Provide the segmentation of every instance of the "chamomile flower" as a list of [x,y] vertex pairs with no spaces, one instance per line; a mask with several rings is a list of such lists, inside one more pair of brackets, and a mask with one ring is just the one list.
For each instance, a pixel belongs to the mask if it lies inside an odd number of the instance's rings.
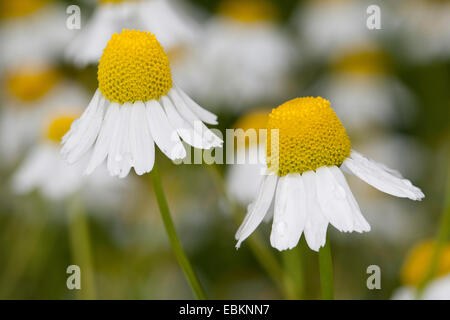
[[70,30],[66,28],[66,19],[65,8],[61,6],[52,0],[17,0],[13,1],[0,1],[0,42],[2,45],[2,50],[0,50],[0,66],[3,67],[21,64],[23,60],[48,60],[53,59],[58,56],[71,38]]
[[53,111],[68,105],[68,100],[72,106],[84,105],[88,99],[86,92],[79,86],[66,80],[58,69],[50,64],[22,62],[22,66],[14,66],[7,69],[2,78],[0,91],[3,98],[0,114],[0,152],[2,164],[9,165],[22,155],[24,150],[37,140],[41,122]]
[[[368,18],[367,10],[370,5],[376,4],[382,5],[376,1],[346,0],[311,0],[302,5],[294,16],[294,22],[303,41],[303,45],[311,56],[318,56],[322,57],[332,55],[336,52],[367,43],[380,40],[381,36],[386,35],[386,32],[381,33],[376,30],[371,30],[367,27],[366,22]],[[391,30],[386,24],[391,19],[386,19],[389,12],[387,9],[382,11],[383,30]],[[383,3],[383,8],[388,4]]]
[[[227,163],[232,163],[227,172],[226,180],[228,192],[242,205],[246,206],[253,201],[263,177],[263,173],[267,167],[265,154],[266,142],[265,135],[261,134],[266,129],[267,119],[270,111],[265,109],[257,109],[239,118],[234,126],[236,133],[236,145],[235,151],[232,155],[228,155]],[[248,130],[254,130],[253,132]]]
[[89,177],[82,175],[83,168],[81,163],[73,167],[69,165],[61,158],[59,153],[60,149],[59,145],[63,136],[69,129],[71,124],[79,114],[80,109],[70,108],[65,108],[53,112],[43,123],[40,133],[40,139],[31,149],[12,177],[12,187],[15,193],[20,194],[24,194],[36,190],[40,192],[46,197],[53,200],[59,200],[78,192],[86,191],[87,199],[93,191],[97,195],[105,196],[107,192],[112,190],[118,186],[115,179],[111,179],[105,170],[96,172],[96,174]]
[[114,176],[125,177],[133,166],[139,176],[153,169],[155,154],[155,142],[167,157],[174,160],[185,158],[186,152],[180,138],[196,148],[208,149],[222,145],[222,141],[202,123],[217,124],[217,117],[213,114],[197,105],[192,99],[173,83],[168,58],[166,54],[154,35],[148,32],[129,30],[124,30],[119,34],[114,34],[104,50],[98,66],[98,78],[99,86],[88,106],[81,117],[75,121],[70,130],[63,138],[62,156],[70,163],[74,163],[92,148],[93,151],[85,174],[93,173],[94,169],[106,160],[109,173]]
[[411,1],[401,1],[395,2],[397,6],[395,19],[401,21],[399,28],[401,40],[407,56],[413,60],[419,62],[426,62],[432,59],[440,59],[445,60],[450,57],[450,1],[444,0],[415,0]]
[[187,50],[183,61],[175,72],[175,78],[189,92],[207,102],[213,101],[236,110],[244,105],[262,103],[275,97],[280,97],[286,93],[289,72],[293,62],[294,52],[292,43],[285,33],[276,23],[276,9],[268,1],[256,0],[223,0],[220,4],[217,14],[205,24],[202,31],[201,46],[197,46]]
[[249,207],[248,213],[236,234],[237,248],[253,232],[265,217],[274,198],[274,215],[270,239],[271,245],[279,250],[291,249],[296,246],[303,232],[310,249],[317,251],[325,244],[328,223],[342,232],[366,232],[370,230],[370,226],[363,216],[342,172],[344,170],[353,174],[379,190],[396,196],[419,200],[424,197],[423,193],[408,180],[398,176],[398,172],[365,157],[351,148],[350,140],[343,126],[331,107],[329,101],[322,98],[306,97],[293,99],[272,110],[267,123],[268,134],[267,151],[267,174],[263,179],[255,201]]
[[335,111],[346,124],[348,129],[353,131],[366,130],[368,126],[388,127],[399,122],[406,123],[414,116],[414,99],[410,91],[399,81],[395,77],[391,71],[389,56],[374,44],[351,48],[336,54],[330,62],[330,72],[319,80],[313,88],[313,93],[322,92],[333,101]]
[[91,19],[80,33],[68,47],[66,53],[67,57],[75,62],[76,65],[83,66],[92,63],[97,63],[111,35],[122,30],[127,28],[132,29],[147,30],[155,34],[164,48],[168,50],[191,43],[195,39],[198,26],[188,15],[183,14],[179,4],[177,0],[99,0],[96,8]]
[[[402,269],[401,278],[403,285],[395,291],[392,298],[396,300],[407,300],[416,299],[418,296],[417,288],[425,278],[428,272],[434,251],[436,247],[434,241],[428,240],[417,245],[412,249],[408,256]],[[421,298],[427,300],[446,300],[450,299],[450,244],[446,243],[441,252],[437,265],[435,278],[430,281],[423,290]]]

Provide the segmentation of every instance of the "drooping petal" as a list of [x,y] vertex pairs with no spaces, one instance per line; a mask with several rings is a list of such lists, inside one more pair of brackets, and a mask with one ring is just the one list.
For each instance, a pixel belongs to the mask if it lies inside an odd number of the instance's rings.
[[257,198],[256,198],[255,202],[250,205],[248,212],[243,222],[236,233],[235,238],[238,241],[235,248],[239,248],[241,244],[257,227],[263,219],[272,202],[275,192],[278,179],[278,176],[274,174],[270,175],[267,175],[263,180],[259,189]]
[[169,122],[169,121],[161,105],[155,100],[151,100],[146,103],[147,118],[152,136],[155,142],[163,153],[172,160],[179,159],[183,159],[186,155],[186,151],[176,131]]
[[62,156],[70,163],[73,163],[80,159],[89,149],[94,143],[100,130],[103,120],[106,101],[104,97],[102,97],[100,91],[97,89],[90,103],[80,118],[74,121],[68,133],[63,137],[62,142],[64,145],[61,151]]
[[92,154],[90,160],[86,169],[85,174],[89,175],[105,160],[108,154],[109,148],[114,134],[115,128],[120,124],[120,118],[119,103],[111,103],[107,108],[106,114],[103,123]]
[[412,184],[409,180],[399,177],[392,173],[392,169],[386,170],[386,165],[381,165],[365,157],[352,149],[351,156],[344,161],[343,165],[352,173],[367,183],[381,191],[395,196],[409,198],[413,200],[421,200],[424,196],[423,192]]
[[275,199],[274,213],[271,236],[270,237],[271,245],[280,251],[294,248],[297,244],[300,238],[304,228],[306,220],[306,195],[302,177],[297,173],[291,173],[279,179]]
[[175,86],[174,88],[175,90],[181,97],[189,108],[198,116],[200,120],[208,124],[210,124],[214,125],[218,124],[217,117],[216,115],[200,106],[192,99],[182,90],[179,87]]
[[201,131],[197,123],[193,124],[198,128],[196,130],[193,125],[183,118],[176,109],[172,101],[168,97],[164,96],[161,99],[161,100],[168,119],[171,125],[175,128],[182,139],[192,146],[196,148],[203,149],[210,149],[212,146],[211,141],[205,140]]
[[184,118],[201,137],[204,142],[209,145],[208,149],[212,147],[218,147],[222,145],[223,141],[218,137],[209,129],[208,129],[200,119],[187,105],[183,99],[176,90],[170,90],[168,95],[173,104],[181,117]]
[[312,250],[317,251],[326,244],[326,234],[328,225],[328,221],[325,217],[319,205],[317,194],[317,174],[313,171],[307,171],[302,174],[302,176],[306,193],[306,202],[307,218],[304,233],[308,245]]

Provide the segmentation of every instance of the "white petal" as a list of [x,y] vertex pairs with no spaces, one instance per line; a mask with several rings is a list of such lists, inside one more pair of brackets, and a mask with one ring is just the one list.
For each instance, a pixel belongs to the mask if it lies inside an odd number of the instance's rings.
[[326,219],[335,227],[340,231],[345,232],[351,232],[354,228],[352,213],[352,209],[347,198],[347,194],[345,190],[336,179],[329,167],[323,167],[316,169],[316,189],[318,201],[321,209]]
[[287,249],[291,249],[296,246],[300,238],[304,228],[306,219],[306,215],[305,190],[302,178],[299,173],[295,174],[289,174],[279,179],[276,193],[274,211],[274,215],[270,240],[273,247],[281,251]]
[[145,106],[143,102],[135,102],[132,107],[131,121],[130,134],[131,152],[136,173],[140,175],[151,171],[154,164],[154,142],[151,135],[147,119]]
[[[182,139],[192,146],[196,148],[203,149],[208,149],[212,146],[210,141],[204,141],[201,130],[195,130],[193,126],[179,114],[172,102],[168,97],[164,96],[161,99],[164,108],[168,119],[171,125],[175,128]],[[198,127],[197,123],[195,127]]]
[[70,163],[73,163],[80,159],[89,149],[94,143],[101,128],[104,112],[106,102],[104,97],[102,97],[98,88],[90,103],[80,118],[73,122],[70,130],[63,138],[62,142],[64,145],[61,151],[62,156]]
[[239,248],[241,244],[257,227],[263,219],[272,202],[275,193],[278,177],[278,176],[274,174],[272,175],[267,175],[262,182],[258,192],[258,196],[253,204],[249,205],[249,209],[247,214],[243,222],[236,233],[235,238],[237,241],[236,248]]
[[89,175],[106,159],[110,145],[112,141],[115,129],[115,128],[119,126],[120,118],[119,103],[111,103],[107,108],[105,118],[102,124],[102,127],[97,140],[92,154],[88,165],[86,169],[85,174]]
[[370,226],[366,220],[363,216],[360,210],[359,206],[354,197],[343,174],[340,169],[335,166],[331,167],[328,168],[334,176],[336,180],[345,191],[347,200],[352,210],[353,226],[353,231],[360,232],[366,232],[370,231]]
[[131,123],[132,105],[131,103],[125,103],[122,107],[122,125],[123,123],[122,132],[123,136],[119,147],[119,151],[116,159],[119,163],[119,172],[118,177],[122,178],[126,177],[134,165],[134,160],[132,157],[131,149],[130,136],[131,128],[134,124]]
[[200,106],[193,100],[182,90],[176,86],[174,87],[175,91],[179,94],[186,104],[199,118],[199,119],[208,124],[210,124],[214,125],[218,124],[217,120],[217,116],[211,112],[205,109]]
[[196,114],[191,111],[184,101],[175,90],[170,90],[168,95],[179,114],[183,118],[187,121],[202,138],[204,145],[208,145],[207,149],[214,147],[218,147],[222,145],[223,141],[218,137],[210,130],[203,123]]
[[152,136],[155,142],[163,153],[172,160],[179,159],[183,159],[186,155],[185,149],[175,129],[171,125],[164,111],[159,103],[155,100],[147,101],[146,103],[147,118]]
[[344,164],[347,169],[364,181],[381,191],[398,197],[405,197],[414,200],[420,200],[425,196],[420,189],[412,185],[410,181],[392,174],[392,169],[386,170],[386,165],[381,165],[363,156],[356,151],[352,150],[351,156],[344,161]]
[[313,171],[308,171],[301,174],[304,182],[306,194],[306,202],[307,218],[304,232],[306,241],[311,249],[318,252],[320,248],[324,246],[326,242],[326,234],[328,225],[328,221],[325,217],[319,205],[317,194],[317,174]]
[[115,176],[124,177],[128,174],[132,166],[131,150],[129,140],[130,126],[132,106],[128,103],[126,103],[120,107],[119,122],[114,131],[113,136],[108,153],[107,167],[111,175]]

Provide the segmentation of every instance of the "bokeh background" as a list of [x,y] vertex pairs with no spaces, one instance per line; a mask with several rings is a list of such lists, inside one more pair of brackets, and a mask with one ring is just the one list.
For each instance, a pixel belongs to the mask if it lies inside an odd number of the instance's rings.
[[[318,95],[328,99],[347,129],[355,149],[399,171],[424,191],[426,198],[420,202],[396,198],[381,193],[349,176],[349,183],[372,230],[366,234],[343,234],[331,227],[328,233],[334,257],[336,299],[390,299],[398,288],[410,283],[404,273],[405,261],[412,248],[446,230],[441,217],[448,208],[448,197],[450,81],[450,2],[442,0],[386,1],[316,1],[272,0],[263,1],[177,0],[169,3],[188,22],[195,37],[166,47],[175,81],[201,105],[219,115],[219,131],[234,127],[243,116],[255,110],[269,110],[294,97]],[[92,181],[75,182],[71,174],[62,174],[54,159],[43,160],[42,166],[33,171],[23,169],[26,163],[37,161],[31,154],[50,142],[46,127],[54,114],[83,111],[97,87],[96,63],[79,64],[72,56],[83,50],[83,45],[68,55],[67,50],[103,4],[95,1],[2,0],[0,7],[0,42],[0,299],[189,299],[193,297],[173,254],[164,230],[148,175],[137,176],[133,173],[119,181],[102,174]],[[320,297],[317,254],[306,247],[303,237],[295,250],[281,253],[269,246],[270,223],[263,225],[253,237],[263,255],[258,257],[246,242],[236,251],[234,236],[247,204],[233,194],[240,194],[239,186],[228,186],[232,165],[175,165],[158,151],[157,162],[180,240],[211,299],[315,299]],[[66,268],[73,264],[80,265],[82,273],[82,290],[68,290]],[[66,28],[66,8],[73,3],[81,7],[81,31]],[[370,264],[381,267],[381,290],[368,290],[366,269]],[[381,29],[370,30],[366,25],[368,6],[376,4],[381,10]],[[52,182],[28,186],[37,174]],[[430,256],[426,255],[415,264],[428,265]]]

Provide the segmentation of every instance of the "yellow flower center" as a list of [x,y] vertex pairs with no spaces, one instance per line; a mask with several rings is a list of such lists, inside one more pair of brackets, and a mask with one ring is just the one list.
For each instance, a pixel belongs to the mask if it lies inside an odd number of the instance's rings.
[[98,79],[100,92],[111,102],[117,102],[122,104],[126,102],[146,101],[154,99],[158,100],[163,96],[167,94],[172,87],[172,80],[168,57],[154,35],[149,32],[130,30],[124,30],[119,34],[113,34],[106,47],[99,62],[98,71]]
[[[329,101],[320,97],[306,97],[291,100],[272,110],[267,125],[268,132],[267,155],[269,170],[276,172],[280,177],[290,173],[301,173],[319,168],[323,166],[340,166],[345,159],[350,155],[351,149],[350,141],[342,124],[331,107]],[[278,135],[278,144],[276,139],[274,135]]]
[[[405,285],[418,286],[424,280],[427,275],[435,248],[435,244],[431,239],[415,246],[409,254],[402,269],[401,276],[402,281]],[[435,276],[437,277],[445,275],[450,273],[450,243],[446,243],[441,253],[440,258],[438,262]]]
[[14,97],[24,102],[31,102],[39,99],[46,95],[61,79],[61,75],[56,69],[48,68],[31,68],[23,68],[7,73],[5,80],[5,86],[7,91]]
[[259,22],[266,21],[274,21],[277,17],[276,9],[270,2],[262,0],[223,0],[219,6],[218,13],[223,16],[233,19],[240,22],[249,23]]
[[[266,109],[259,109],[246,114],[238,119],[233,127],[236,129],[241,129],[245,132],[242,133],[245,135],[247,130],[252,129],[256,130],[257,137],[259,141],[255,141],[251,139],[245,139],[245,147],[248,147],[255,143],[261,143],[260,139],[263,138],[259,135],[260,133],[260,129],[267,129],[267,125],[268,115],[270,111]],[[236,141],[240,138],[238,133],[235,139]],[[239,145],[236,146],[239,147]]]
[[49,0],[6,0],[0,2],[0,18],[6,18],[4,19],[12,18],[16,18],[26,16],[33,13],[37,11],[45,5],[51,1]]
[[388,57],[384,52],[375,50],[361,50],[344,55],[333,63],[331,67],[332,71],[342,73],[349,73],[365,75],[370,74],[382,74],[388,72]]
[[49,123],[49,124],[46,129],[45,135],[47,139],[53,142],[59,143],[64,135],[69,131],[72,123],[77,117],[78,116],[69,115],[66,115],[62,116],[54,117]]

